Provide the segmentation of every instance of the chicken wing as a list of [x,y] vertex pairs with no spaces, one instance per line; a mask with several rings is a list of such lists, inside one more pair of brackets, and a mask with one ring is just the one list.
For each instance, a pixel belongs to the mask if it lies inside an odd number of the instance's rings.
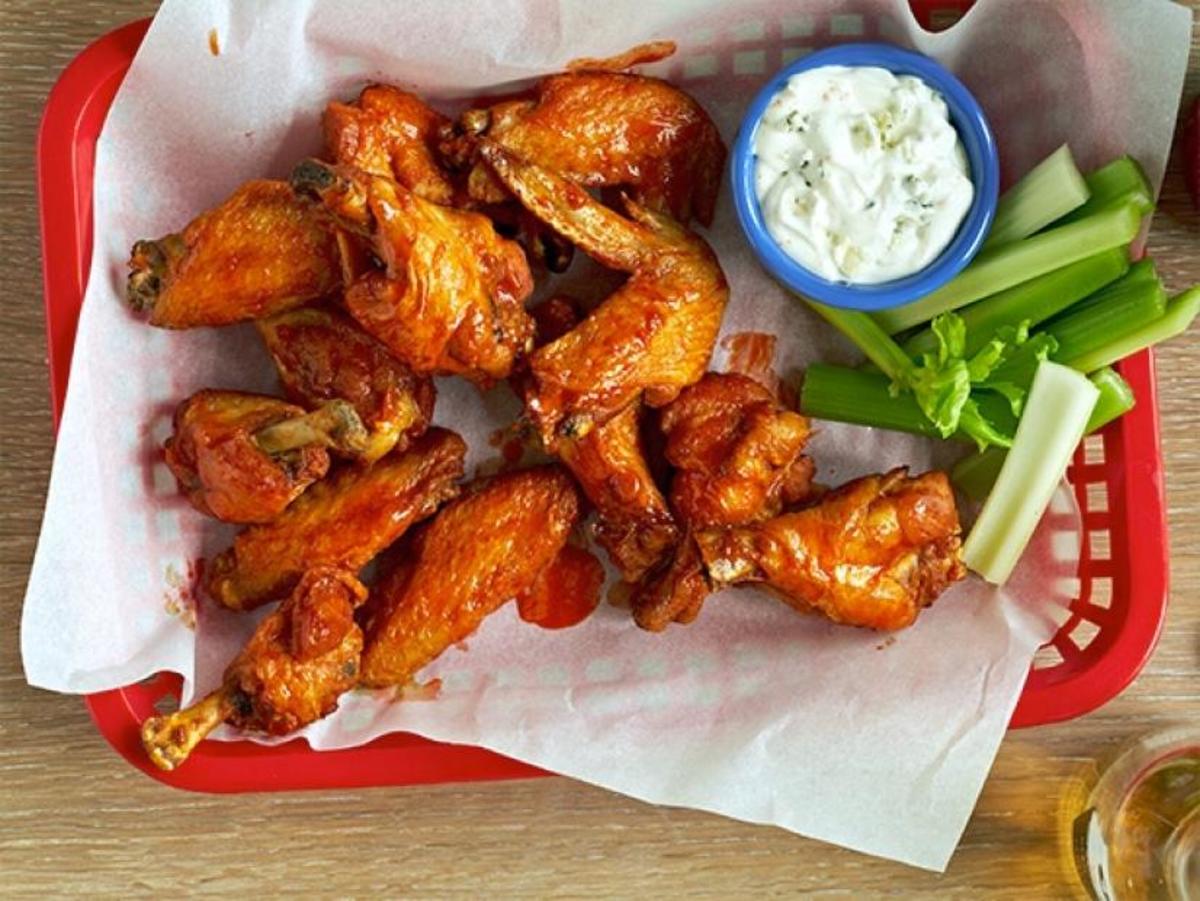
[[356,454],[366,447],[367,433],[353,407],[343,401],[330,402],[312,413],[276,398],[233,391],[203,390],[181,402],[174,413],[174,431],[164,445],[164,458],[186,497],[201,512],[230,523],[259,523],[271,521],[329,469],[328,447]]
[[436,393],[431,378],[417,376],[346,316],[332,308],[306,308],[278,314],[255,323],[290,398],[312,409],[337,398],[350,403],[370,432],[359,458],[369,464],[396,448],[403,451],[411,440],[424,433],[432,416]]
[[526,412],[551,451],[561,437],[580,437],[641,397],[652,407],[669,403],[683,387],[698,380],[706,369],[728,297],[728,286],[714,254],[702,240],[668,218],[627,200],[630,221],[597,202],[582,188],[485,141],[480,151],[505,185],[533,213],[602,264],[631,274],[626,283],[571,332],[537,350],[530,358],[531,393],[526,397]]
[[538,576],[559,554],[578,518],[578,499],[570,477],[554,465],[495,476],[475,486],[413,535],[407,558],[374,593],[365,613],[366,643],[362,661],[362,683],[371,687],[404,685],[447,648],[472,634],[486,616],[534,585]]
[[667,439],[665,455],[676,471],[670,493],[672,506],[690,527],[738,525],[773,516],[785,505],[797,503],[807,497],[813,471],[812,459],[802,454],[809,436],[809,422],[804,416],[782,406],[764,386],[740,374],[710,372],[663,410],[660,422]]
[[[444,151],[460,164],[474,160],[477,142],[482,138],[571,180],[587,187],[620,186],[629,189],[640,206],[669,215],[686,224],[693,216],[706,226],[712,222],[726,151],[718,131],[706,112],[687,94],[662,80],[618,71],[638,64],[657,61],[674,52],[674,44],[659,41],[609,60],[583,60],[571,65],[570,71],[545,78],[536,86],[534,99],[503,102],[489,108],[466,112],[460,122],[460,139],[449,142]],[[495,202],[506,195],[487,167],[476,161],[468,176],[468,191],[478,200]]]
[[290,596],[258,625],[250,640],[226,669],[221,687],[190,707],[169,715],[148,718],[141,729],[142,742],[152,762],[161,769],[171,771],[184,762],[197,744],[223,721],[240,728],[275,735],[286,735],[333,712],[341,694],[355,686],[364,636],[354,620],[354,610],[367,598],[367,590],[351,573],[323,566],[305,572]]
[[597,516],[594,532],[597,542],[606,550],[625,581],[635,582],[662,560],[664,556],[678,542],[679,532],[667,504],[647,465],[639,428],[641,405],[638,401],[580,438],[560,440],[557,446],[558,456],[577,479],[584,493],[596,508]]
[[695,535],[709,576],[718,587],[747,582],[763,583],[797,610],[817,612],[835,622],[884,630],[904,629],[952,583],[966,576],[960,557],[960,527],[952,490],[944,472],[930,472],[911,479],[902,467],[884,475],[861,478],[831,492],[813,506],[762,522],[728,529],[702,530]]
[[810,493],[813,464],[802,452],[810,435],[807,418],[782,406],[767,388],[742,374],[709,372],[664,409],[659,423],[666,436],[665,456],[676,469],[670,492],[671,506],[688,532],[670,565],[648,578],[631,599],[635,620],[641,627],[657,632],[673,621],[689,622],[697,616],[704,599],[712,591],[691,535],[699,529],[742,525],[775,516],[784,506],[802,502]]
[[498,236],[486,216],[433,204],[393,181],[347,168],[336,169],[318,161],[305,161],[294,170],[291,183],[301,193],[318,198],[345,227],[371,234],[377,255],[385,262],[386,272],[371,271],[360,277],[345,293],[345,305],[359,324],[418,374],[458,374],[484,385],[508,375],[517,356],[529,348],[534,325],[522,305],[533,289],[529,266],[519,246]]
[[373,84],[365,88],[354,103],[331,102],[324,113],[323,124],[328,155],[336,164],[354,167],[369,173],[395,180],[423,199],[443,205],[454,205],[457,192],[449,174],[442,167],[436,155],[436,146],[451,126],[450,120],[428,106],[415,95],[386,84]]
[[126,299],[135,310],[147,313],[150,324],[170,328],[218,326],[262,317],[318,299],[339,287],[340,259],[334,230],[317,216],[284,182],[259,180],[246,183],[220,205],[200,215],[181,232],[155,240],[139,240],[132,248]]
[[465,443],[453,432],[433,427],[404,452],[387,455],[368,469],[348,468],[312,487],[271,523],[248,527],[235,538],[232,547],[219,554],[205,571],[208,594],[230,609],[247,610],[288,594],[307,568],[321,565],[336,566],[355,573],[415,523],[432,514],[438,506],[458,493],[457,481],[463,473]]

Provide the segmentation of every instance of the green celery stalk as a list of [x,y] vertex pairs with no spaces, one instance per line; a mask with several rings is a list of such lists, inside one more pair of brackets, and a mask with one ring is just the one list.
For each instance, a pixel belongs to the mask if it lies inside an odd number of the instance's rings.
[[912,360],[869,314],[859,311],[829,306],[812,301],[806,301],[810,307],[855,344],[879,370],[893,380],[900,381],[912,364]]
[[1105,250],[1130,244],[1140,228],[1141,214],[1133,205],[1124,205],[1067,225],[1056,227],[1025,239],[984,253],[945,286],[913,303],[871,314],[889,335],[929,321],[939,314],[968,304],[1068,265]]
[[[952,469],[951,478],[957,488],[974,501],[983,501],[992,489],[1008,452],[1005,448],[994,446],[963,458]],[[1086,426],[1085,434],[1090,434],[1104,427],[1133,408],[1135,400],[1132,389],[1124,379],[1111,368],[1104,368],[1092,374],[1089,378],[1099,391],[1098,399]]]
[[894,396],[890,389],[891,381],[887,376],[829,364],[812,364],[805,370],[800,397],[800,408],[803,413],[814,418],[881,428],[940,438],[938,430],[923,412],[912,395],[905,392]]
[[[815,418],[904,432],[939,439],[943,437],[922,410],[910,392],[893,394],[889,378],[880,374],[829,364],[812,364],[805,371],[800,394],[800,409],[804,414]],[[980,391],[972,393],[971,397],[981,416],[1003,433],[1010,435],[1015,431],[1016,421],[1006,400],[994,392]],[[953,440],[974,443],[972,436],[960,430],[949,437]]]
[[1052,358],[1056,361],[1088,373],[1115,360],[1095,365],[1076,365],[1076,361],[1089,359],[1093,353],[1111,345],[1114,341],[1136,332],[1163,316],[1166,308],[1167,294],[1161,283],[1156,280],[1135,282],[1121,290],[1101,292],[1099,296],[1087,299],[1045,325],[1043,330],[1054,337],[1059,345]]
[[[973,354],[983,347],[998,330],[1005,327],[1017,327],[1026,322],[1030,329],[1122,276],[1129,266],[1127,248],[1120,247],[1108,250],[1022,283],[972,304],[960,311],[967,330],[966,354]],[[938,343],[931,328],[924,328],[905,341],[901,347],[912,357],[934,350]]]
[[1154,205],[1150,184],[1139,164],[1132,157],[1125,155],[1087,175],[1085,181],[1090,195],[1087,202],[1064,217],[1059,224],[1067,224],[1122,204],[1132,204],[1144,215],[1150,212]]
[[988,581],[999,585],[1007,581],[1034,532],[1083,435],[1099,394],[1097,387],[1080,373],[1055,363],[1043,362],[1037,372],[1011,449],[1001,468],[993,490],[985,502],[963,548],[963,563]]
[[1027,237],[1083,205],[1089,198],[1089,190],[1073,159],[1069,146],[1064,144],[1026,174],[999,199],[994,219],[984,249],[993,248]]
[[1167,302],[1165,314],[1138,329],[1121,334],[1114,334],[1105,343],[1096,344],[1063,361],[1074,368],[1087,372],[1110,365],[1134,353],[1177,336],[1187,330],[1200,311],[1200,286],[1191,288]]

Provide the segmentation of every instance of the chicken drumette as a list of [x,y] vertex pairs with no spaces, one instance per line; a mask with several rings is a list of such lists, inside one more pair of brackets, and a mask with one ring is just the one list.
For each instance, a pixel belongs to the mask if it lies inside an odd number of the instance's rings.
[[660,631],[672,621],[691,622],[712,590],[692,536],[695,531],[707,528],[741,525],[774,516],[784,507],[805,500],[811,491],[812,461],[802,453],[810,434],[807,418],[783,406],[767,388],[742,374],[709,372],[664,409],[659,422],[666,437],[665,456],[675,469],[670,492],[671,506],[686,532],[669,564],[647,578],[633,595],[634,620],[645,629]]
[[532,279],[526,258],[517,244],[499,237],[486,216],[431,203],[394,181],[347,167],[337,167],[312,160],[300,164],[292,173],[292,184],[299,193],[319,199],[343,227],[371,237],[375,252],[384,263],[387,271],[367,271],[345,291],[345,305],[357,322],[415,372],[422,374],[459,374],[483,385],[508,376],[518,355],[529,349],[534,325],[522,305],[532,290]]
[[353,167],[371,174],[393,179],[425,200],[442,205],[455,205],[457,192],[449,174],[442,167],[436,152],[437,143],[447,134],[451,122],[416,96],[391,85],[375,84],[366,87],[353,103],[330,102],[324,114],[323,124],[328,154],[335,164]]
[[903,468],[856,480],[828,493],[815,505],[758,523],[726,529],[704,529],[695,536],[708,575],[717,587],[742,583],[762,583],[797,610],[817,612],[835,622],[884,630],[904,629],[948,586],[966,575],[960,556],[960,527],[952,490],[944,472],[930,472],[911,479]]
[[260,180],[246,183],[224,202],[196,218],[180,233],[135,243],[131,255],[126,298],[135,310],[147,313],[150,324],[170,328],[223,325],[263,317],[324,296],[339,286],[341,258],[334,229],[315,214],[284,182]]
[[483,138],[518,156],[533,161],[575,183],[589,187],[621,186],[629,190],[640,206],[666,214],[686,224],[693,216],[708,226],[712,221],[726,151],[717,129],[705,111],[686,93],[661,80],[620,71],[636,65],[660,60],[674,53],[674,43],[664,41],[641,46],[609,60],[580,60],[568,66],[569,71],[547,77],[537,85],[533,99],[512,100],[462,115],[458,137],[442,145],[447,157],[460,165],[473,165],[468,176],[468,191],[478,201],[498,202],[508,196],[502,179],[499,185],[487,166],[477,161],[478,141]]
[[628,220],[594,200],[583,188],[486,141],[480,151],[504,184],[534,214],[603,265],[630,273],[630,278],[575,329],[536,350],[530,357],[526,413],[538,430],[544,446],[553,451],[559,439],[581,437],[642,397],[649,406],[661,406],[674,399],[682,388],[700,379],[710,358],[728,296],[726,280],[709,246],[671,219],[627,200]]
[[329,467],[328,447],[355,456],[367,447],[367,433],[354,408],[344,401],[332,401],[307,414],[304,409],[272,397],[231,391],[203,390],[184,400],[175,410],[173,433],[164,445],[164,457],[185,496],[199,511],[231,523],[260,523],[272,521],[311,484],[325,475]]
[[578,499],[571,478],[555,465],[498,475],[473,487],[410,537],[405,559],[373,594],[365,616],[366,647],[362,661],[362,683],[373,687],[402,686],[449,647],[473,633],[485,617],[516,596],[532,588],[541,573],[560,555],[578,518]]
[[436,393],[431,378],[416,375],[345,315],[332,308],[306,308],[282,313],[255,323],[273,360],[289,398],[312,409],[337,399],[351,404],[369,432],[359,458],[369,464],[395,449],[404,450],[410,441],[425,432],[432,415]]
[[151,717],[141,726],[142,741],[151,760],[161,769],[172,770],[179,766],[204,737],[224,721],[243,729],[284,736],[333,712],[340,696],[356,684],[363,643],[362,632],[354,620],[354,610],[366,600],[367,590],[350,572],[321,566],[306,572],[288,598],[260,622],[250,640],[225,671],[222,686],[189,708],[164,716]]
[[251,609],[288,594],[306,569],[320,565],[335,566],[356,573],[416,522],[432,514],[440,504],[458,494],[457,480],[462,476],[465,444],[457,434],[435,427],[413,442],[407,452],[388,454],[368,469],[348,468],[313,486],[271,523],[248,527],[235,538],[232,547],[218,555],[206,570],[206,586],[210,595],[228,608],[239,610]]

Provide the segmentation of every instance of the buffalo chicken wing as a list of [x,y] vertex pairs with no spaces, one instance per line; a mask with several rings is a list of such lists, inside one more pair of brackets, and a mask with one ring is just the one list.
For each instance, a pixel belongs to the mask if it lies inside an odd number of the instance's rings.
[[530,357],[530,388],[525,408],[547,449],[553,450],[560,437],[579,437],[642,397],[651,407],[671,402],[682,388],[698,380],[707,367],[729,294],[724,276],[708,244],[670,219],[628,200],[629,220],[594,200],[584,189],[495,145],[484,143],[481,152],[503,182],[531,212],[602,264],[631,274],[629,279],[571,332],[537,349]]
[[967,572],[960,558],[960,527],[952,490],[945,474],[933,471],[912,479],[903,468],[882,475],[860,478],[827,494],[815,505],[761,522],[729,529],[705,529],[695,535],[709,576],[717,587],[748,582],[764,584],[790,605],[801,611],[814,611],[835,622],[884,630],[897,630],[911,625],[921,610]]
[[[675,52],[670,42],[645,45],[612,60],[582,60],[570,65],[570,71],[546,77],[537,85],[533,99],[514,100],[464,113],[460,125],[461,137],[450,143],[449,156],[461,163],[473,160],[477,141],[483,139],[546,168],[571,181],[587,187],[622,187],[628,189],[640,206],[669,215],[686,224],[693,216],[706,226],[712,223],[725,153],[721,137],[707,113],[687,94],[662,80],[619,71],[638,64],[654,62]],[[468,176],[468,189],[475,200],[495,202],[507,195],[487,166],[476,161]]]
[[175,411],[173,433],[164,446],[164,458],[186,497],[199,511],[231,523],[258,523],[271,521],[311,484],[324,476],[329,467],[328,447],[354,454],[366,448],[367,433],[354,409],[344,401],[332,401],[311,413],[277,398],[231,391],[203,390],[184,400]]
[[306,572],[287,600],[260,622],[249,641],[225,671],[222,686],[189,708],[164,716],[151,717],[142,724],[142,741],[152,761],[161,769],[173,770],[184,761],[199,742],[222,722],[271,735],[286,735],[333,712],[340,696],[356,684],[363,643],[362,633],[354,620],[354,611],[367,598],[367,590],[351,573],[323,566]]
[[259,318],[318,299],[339,287],[341,260],[333,228],[319,218],[284,182],[261,180],[246,183],[220,205],[198,216],[180,234],[171,234],[157,240],[139,240],[132,249],[126,299],[135,310],[147,313],[150,324],[177,329],[201,326],[218,326]]
[[578,519],[578,499],[571,479],[555,465],[499,475],[480,484],[443,510],[411,537],[405,560],[374,593],[365,613],[366,648],[363,655],[362,682],[369,687],[403,686],[446,649],[473,633],[487,615],[532,587],[544,569],[558,557]]
[[411,444],[406,452],[389,454],[368,469],[348,468],[312,487],[271,523],[248,527],[235,538],[233,546],[217,556],[206,570],[206,586],[211,596],[230,609],[247,610],[284,596],[292,589],[306,569],[319,565],[336,566],[355,573],[403,534],[410,526],[433,513],[442,503],[457,495],[466,446],[456,433],[433,428]]
[[368,271],[345,291],[345,305],[357,322],[418,374],[458,374],[485,385],[508,376],[518,355],[529,349],[534,325],[522,305],[532,290],[532,276],[520,246],[499,236],[486,216],[433,204],[394,181],[350,168],[334,168],[317,161],[306,161],[293,170],[292,183],[297,191],[320,199],[330,213],[346,228],[369,235],[386,271]]
[[558,456],[577,479],[584,493],[596,508],[597,520],[594,531],[597,542],[606,550],[625,581],[634,582],[655,566],[678,541],[678,531],[670,510],[649,469],[640,434],[641,402],[630,406],[580,438],[560,440],[557,447]]
[[634,619],[643,627],[657,632],[673,621],[687,622],[694,619],[711,588],[692,537],[693,532],[706,528],[742,525],[775,516],[782,508],[802,501],[811,493],[812,460],[802,453],[810,434],[807,418],[784,407],[768,389],[742,374],[710,373],[688,388],[662,412],[660,423],[666,438],[665,456],[675,469],[670,492],[671,505],[688,533],[680,544],[670,565],[646,580],[633,597]]
[[369,464],[396,448],[402,451],[428,427],[436,397],[432,380],[415,374],[345,315],[333,309],[307,308],[283,313],[255,323],[272,358],[288,396],[296,402],[311,408],[339,399],[352,405],[368,431],[365,447],[357,456]]
[[365,88],[352,104],[333,102],[326,107],[323,123],[328,154],[336,164],[355,167],[368,173],[393,179],[423,199],[443,205],[455,203],[456,191],[448,173],[444,171],[436,155],[436,146],[451,122],[414,95],[389,85],[375,84]]

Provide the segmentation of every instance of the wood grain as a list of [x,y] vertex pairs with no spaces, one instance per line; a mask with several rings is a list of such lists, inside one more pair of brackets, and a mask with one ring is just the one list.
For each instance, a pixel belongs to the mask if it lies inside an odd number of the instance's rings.
[[[1086,718],[1064,725],[1009,734],[950,871],[940,877],[756,826],[689,811],[657,808],[564,779],[400,789],[224,797],[183,794],[150,781],[118,759],[98,736],[79,700],[31,690],[23,683],[16,625],[42,511],[52,451],[33,174],[33,140],[45,95],[64,64],[92,38],[155,9],[150,0],[5,0],[0,6],[0,242],[5,294],[0,305],[0,607],[6,627],[0,635],[0,895],[22,896],[52,894],[147,895],[188,890],[213,894],[398,895],[742,896],[753,894],[944,894],[1020,898],[1069,896],[1070,888],[1057,840],[1058,812],[1072,779],[1088,773],[1123,740],[1163,723],[1200,718],[1200,369],[1200,332],[1163,349],[1158,362],[1172,538],[1172,605],[1165,635],[1146,671],[1122,697]],[[1177,159],[1169,176],[1150,246],[1170,287],[1200,282],[1200,220],[1186,201]],[[1194,39],[1187,98],[1200,91],[1200,62]]]

